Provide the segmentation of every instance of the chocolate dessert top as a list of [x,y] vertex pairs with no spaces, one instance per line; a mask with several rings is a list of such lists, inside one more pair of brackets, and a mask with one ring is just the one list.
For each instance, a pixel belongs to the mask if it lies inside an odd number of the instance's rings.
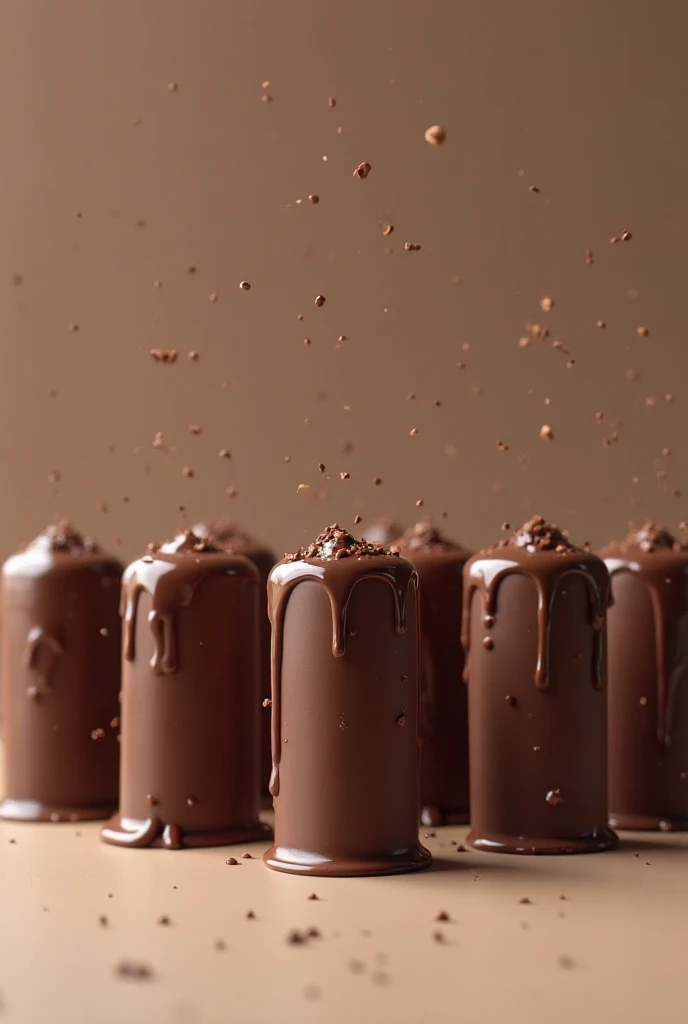
[[197,536],[192,530],[187,529],[180,532],[171,540],[159,545],[150,545],[150,551],[154,554],[197,554],[222,553],[222,549],[217,546],[210,538]]
[[547,522],[543,516],[535,515],[509,537],[497,543],[484,554],[494,550],[517,549],[528,554],[546,553],[567,554],[588,554],[585,550],[574,545],[569,539],[568,534],[557,527]]
[[224,550],[232,553],[241,554],[263,550],[263,545],[237,525],[231,522],[220,520],[210,520],[195,524],[192,529],[193,533],[199,538],[206,538]]
[[397,550],[409,555],[416,553],[438,554],[443,553],[461,553],[468,556],[469,552],[459,544],[443,535],[429,520],[424,519],[408,529],[389,546],[393,551]]
[[688,553],[688,540],[679,541],[666,529],[658,526],[649,520],[638,529],[632,529],[623,540],[609,543],[602,551],[602,555],[631,555],[640,552],[647,554],[670,551]]
[[362,540],[358,540],[337,524],[333,524],[325,529],[310,545],[295,552],[286,554],[284,560],[288,563],[313,560],[326,561],[333,561],[351,557],[390,556],[399,554],[381,545]]
[[84,536],[73,528],[67,521],[61,521],[47,527],[44,531],[28,544],[24,550],[37,549],[47,552],[68,554],[76,557],[84,555],[98,554],[100,549],[96,542],[90,538]]

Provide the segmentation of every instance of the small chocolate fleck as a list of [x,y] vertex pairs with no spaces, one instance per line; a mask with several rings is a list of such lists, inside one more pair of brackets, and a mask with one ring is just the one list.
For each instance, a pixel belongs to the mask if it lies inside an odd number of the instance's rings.
[[405,714],[401,713],[395,719],[395,724],[400,727],[404,727],[406,724],[406,718]]
[[312,204],[317,205],[320,201],[320,197],[316,194],[311,194],[307,197]]
[[554,306],[554,299],[549,296],[543,296],[540,301],[540,306],[542,310],[548,312],[552,310]]
[[364,161],[358,165],[355,169],[353,173],[353,177],[361,179],[367,178],[372,168],[369,163]]
[[525,896],[527,897],[521,897],[518,902],[522,905],[532,905],[533,902],[529,897]]
[[158,919],[157,923],[161,926],[171,926],[171,919],[166,915],[161,915]]
[[255,912],[251,909],[250,909],[246,911],[245,915],[245,919],[248,920],[255,920],[256,916]]
[[107,915],[102,914],[98,916],[98,921],[101,927],[107,927],[109,923],[109,919],[108,919]]
[[545,798],[547,803],[552,807],[556,807],[564,802],[562,797],[561,790],[557,788],[548,791]]
[[226,943],[222,938],[214,940],[214,948],[218,951],[222,951],[226,949]]
[[407,240],[404,245],[404,249],[409,252],[422,250],[420,249],[422,248],[421,244],[412,242]]
[[239,863],[237,859],[233,857],[229,857],[225,862],[226,865],[234,866],[239,864],[237,863]]
[[151,967],[142,962],[123,960],[118,963],[115,968],[115,972],[118,976],[132,980],[150,980],[154,973]]
[[435,916],[435,920],[442,922],[446,922],[452,920],[448,912],[444,910],[440,910]]
[[563,954],[558,957],[558,964],[561,968],[566,969],[571,969],[576,967],[576,961],[569,954]]
[[312,901],[316,901],[320,899],[320,898],[317,894],[313,892],[308,895],[307,899]]
[[315,297],[314,302],[315,306],[320,308],[325,304],[326,300],[325,296],[320,294]]
[[431,145],[436,146],[442,145],[446,139],[447,134],[445,128],[440,125],[432,125],[425,130],[424,137],[426,142]]
[[554,437],[554,433],[552,429],[549,425],[543,425],[540,429],[540,438],[548,442],[553,441]]
[[648,337],[649,333],[649,329],[645,326],[638,326],[637,331],[638,335],[642,337]]

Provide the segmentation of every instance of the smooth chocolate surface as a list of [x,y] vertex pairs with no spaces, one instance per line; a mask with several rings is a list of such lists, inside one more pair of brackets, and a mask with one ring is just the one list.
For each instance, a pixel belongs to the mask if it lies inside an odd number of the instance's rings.
[[0,817],[21,820],[52,821],[94,820],[107,817],[117,805],[119,749],[120,622],[118,612],[122,566],[65,523],[52,526],[4,564],[2,571],[0,614],[2,625],[2,715],[4,728],[5,788]]
[[611,576],[613,603],[608,615],[609,657],[609,796],[610,824],[621,829],[667,830],[688,830],[688,546],[649,522],[621,542],[610,544],[601,552]]
[[260,579],[259,598],[259,630],[258,634],[259,652],[260,723],[261,773],[261,793],[268,796],[271,767],[271,715],[269,707],[264,707],[262,702],[269,698],[271,686],[270,671],[271,630],[267,606],[267,582],[271,570],[277,561],[275,553],[245,532],[235,524],[224,521],[207,521],[195,525],[192,530],[197,536],[211,539],[215,545],[231,554],[244,556],[254,564],[258,571]]
[[536,516],[507,542],[474,556],[465,567],[463,639],[467,658],[471,787],[471,846],[481,850],[510,853],[583,853],[614,847],[617,837],[607,826],[607,775],[605,615],[609,600],[609,577],[602,560],[571,545],[566,536]]
[[280,562],[271,573],[268,593],[273,635],[273,767],[271,783],[275,812],[275,845],[264,857],[269,866],[282,871],[328,875],[360,875],[405,872],[428,866],[431,857],[418,840],[419,790],[418,637],[417,576],[412,564],[376,545],[358,542],[337,527],[330,527],[309,548]]
[[421,656],[421,763],[420,782],[421,822],[427,826],[466,823],[469,819],[468,736],[467,689],[463,683],[464,656],[460,638],[462,602],[462,570],[471,553],[446,538],[427,521],[422,521],[407,531],[391,545],[411,562],[418,573],[419,593]]
[[121,787],[119,812],[100,833],[105,842],[132,847],[161,845],[169,849],[227,844],[261,838],[269,831],[258,821],[259,791],[258,572],[248,559],[222,552],[211,543],[188,531],[130,565],[125,572],[122,591],[123,645]]

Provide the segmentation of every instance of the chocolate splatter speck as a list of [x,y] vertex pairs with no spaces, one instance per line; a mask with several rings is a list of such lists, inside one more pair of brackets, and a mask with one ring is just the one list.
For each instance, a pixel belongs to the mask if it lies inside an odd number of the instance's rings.
[[552,310],[554,306],[554,299],[549,296],[543,296],[540,301],[540,306],[542,310],[548,312]]
[[356,178],[363,179],[367,178],[372,168],[369,162],[364,161],[359,164],[355,169],[353,173],[353,177]]
[[522,905],[532,905],[533,901],[528,897],[521,897],[518,902]]
[[446,129],[440,125],[432,125],[425,130],[424,137],[426,142],[431,145],[436,146],[443,144],[447,137]]
[[244,280],[242,280],[239,285],[240,289],[246,291],[250,290],[251,289],[251,285],[248,281]]
[[171,926],[171,919],[166,915],[161,915],[158,919],[157,923],[161,926]]
[[312,901],[316,901],[320,899],[320,898],[317,894],[313,892],[308,895],[307,899]]
[[452,920],[448,912],[444,910],[440,910],[435,916],[435,921],[446,922]]
[[567,969],[571,969],[577,966],[575,960],[569,954],[563,954],[558,957],[558,964],[560,968]]
[[545,798],[547,803],[552,807],[556,807],[563,803],[563,798],[561,792],[561,790],[557,788],[548,791]]
[[315,306],[320,308],[325,304],[326,300],[325,296],[320,294],[315,297],[314,302]]
[[551,427],[545,424],[540,429],[540,438],[546,441],[550,442],[554,440],[554,433]]
[[115,968],[115,973],[117,976],[131,980],[151,980],[154,974],[153,969],[148,965],[142,962],[127,960],[123,960],[118,963]]
[[233,857],[229,857],[225,862],[226,865],[233,866],[238,865],[238,862],[239,863],[237,859]]
[[178,350],[174,349],[169,349],[155,348],[150,350],[150,354],[154,361],[165,364],[170,365],[176,362],[178,355]]
[[649,337],[649,329],[645,326],[638,326],[637,331],[638,335],[642,337]]

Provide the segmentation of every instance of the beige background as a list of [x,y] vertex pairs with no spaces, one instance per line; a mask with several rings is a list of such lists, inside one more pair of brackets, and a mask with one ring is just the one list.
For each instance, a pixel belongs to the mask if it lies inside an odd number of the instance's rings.
[[[282,551],[309,539],[329,521],[392,512],[407,523],[417,515],[416,502],[474,547],[498,536],[500,524],[542,511],[595,545],[624,530],[629,517],[651,515],[672,526],[685,517],[685,442],[686,112],[688,4],[677,2],[400,0],[288,0],[1,0],[0,16],[0,555],[35,533],[55,514],[67,515],[110,545],[117,536],[126,557],[174,530],[182,503],[188,516],[231,515]],[[518,348],[527,320],[548,326],[551,338]],[[434,121],[447,126],[447,144],[432,149],[422,135]],[[179,348],[176,366],[153,364],[150,347]],[[365,182],[351,177],[362,159],[374,167]],[[570,351],[576,366],[550,344],[557,335]],[[626,229],[634,240],[611,247],[608,240]],[[543,423],[555,430],[554,444],[538,438]],[[609,449],[601,441],[616,427],[621,440]],[[556,299],[550,314],[538,307],[545,294]],[[158,430],[172,451],[151,447]],[[421,243],[421,252],[404,252],[405,240]],[[386,220],[396,227],[389,239],[380,234]],[[273,103],[260,102],[264,80]]]

